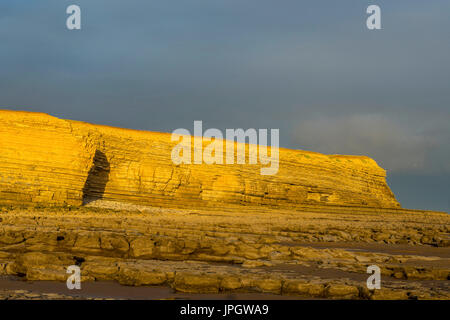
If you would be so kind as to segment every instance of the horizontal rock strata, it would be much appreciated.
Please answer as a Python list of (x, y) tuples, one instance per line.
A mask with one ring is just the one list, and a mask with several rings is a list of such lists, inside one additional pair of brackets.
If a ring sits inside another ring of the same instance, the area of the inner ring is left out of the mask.
[[(113, 280), (127, 286), (169, 286), (178, 292), (193, 293), (219, 293), (254, 292), (313, 298), (376, 299), (450, 299), (450, 267), (449, 216), (445, 214), (412, 211), (382, 212), (367, 209), (363, 212), (301, 212), (266, 209), (252, 210), (250, 206), (240, 211), (225, 211), (162, 209), (155, 208), (153, 212), (130, 212), (81, 207), (61, 209), (4, 209), (0, 214), (0, 274), (21, 277), (28, 280), (46, 280), (63, 281), (67, 280), (66, 267), (75, 264), (81, 266), (83, 283), (92, 281)], [(380, 267), (382, 275), (382, 289), (371, 291), (366, 288), (367, 267), (374, 264)]]
[(290, 208), (321, 205), (396, 208), (400, 206), (386, 183), (384, 170), (368, 157), (328, 155), (296, 150), (280, 149), (278, 174), (270, 176), (260, 175), (261, 164), (251, 165), (185, 164), (175, 165), (171, 159), (171, 150), (178, 142), (172, 142), (169, 134), (122, 129), (58, 119), (45, 114), (5, 111), (0, 112), (0, 202), (16, 204), (81, 204), (100, 199), (109, 201), (147, 206), (190, 208), (241, 205), (269, 206), (280, 208)]
[(73, 133), (69, 122), (45, 115), (36, 113), (29, 113), (0, 111), (0, 202), (25, 204), (29, 203), (62, 204), (78, 205), (82, 204), (83, 188), (92, 164), (94, 150), (83, 137), (76, 137)]
[[(80, 265), (83, 282), (114, 281), (126, 286), (163, 286), (179, 293), (191, 294), (252, 293), (314, 298), (365, 299), (450, 299), (449, 279), (450, 273), (449, 214), (402, 209), (387, 185), (384, 170), (368, 157), (328, 155), (296, 150), (280, 149), (278, 174), (265, 176), (260, 174), (261, 165), (173, 164), (170, 153), (176, 144), (168, 134), (122, 129), (58, 119), (45, 114), (5, 111), (0, 111), (0, 249), (0, 277), (18, 277), (23, 279), (65, 281), (67, 266)], [(367, 290), (367, 267), (374, 264), (380, 267), (382, 275), (382, 290)], [(8, 290), (0, 294), (8, 298), (44, 297), (36, 293)]]

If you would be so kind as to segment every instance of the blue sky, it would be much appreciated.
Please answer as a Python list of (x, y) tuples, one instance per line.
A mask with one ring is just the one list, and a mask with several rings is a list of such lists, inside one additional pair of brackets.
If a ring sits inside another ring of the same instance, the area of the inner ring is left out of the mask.
[[(450, 211), (450, 131), (448, 123), (450, 115), (450, 2), (405, 0), (392, 1), (250, 0), (118, 1), (111, 0), (47, 1), (3, 0), (0, 4), (0, 108), (46, 112), (59, 117), (130, 128), (170, 132), (177, 128), (192, 129), (194, 120), (203, 120), (204, 128), (280, 128), (280, 144), (284, 147), (334, 153), (369, 155), (388, 171), (388, 183), (404, 207)], [(370, 31), (365, 27), (366, 9), (371, 3), (381, 6), (382, 30)], [(66, 6), (78, 4), (82, 11), (82, 31), (66, 30)]]

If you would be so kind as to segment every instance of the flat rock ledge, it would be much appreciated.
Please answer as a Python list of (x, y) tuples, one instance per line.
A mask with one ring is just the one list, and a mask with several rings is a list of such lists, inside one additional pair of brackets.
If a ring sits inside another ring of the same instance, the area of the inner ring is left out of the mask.
[[(65, 282), (67, 278), (66, 268), (71, 265), (81, 266), (82, 282), (113, 281), (125, 286), (153, 286), (170, 287), (176, 292), (190, 294), (215, 294), (264, 293), (293, 298), (323, 299), (450, 299), (449, 281), (450, 277), (449, 215), (445, 213), (401, 210), (395, 212), (366, 209), (334, 212), (323, 210), (319, 212), (269, 209), (244, 207), (239, 210), (189, 210), (156, 208), (145, 212), (89, 207), (31, 208), (3, 207), (0, 212), (0, 275), (18, 277), (27, 281), (43, 280)], [(380, 290), (367, 290), (367, 268), (371, 264), (381, 268), (382, 282)], [(40, 299), (57, 299), (65, 296), (20, 292), (2, 292), (0, 298), (5, 299), (35, 298)]]

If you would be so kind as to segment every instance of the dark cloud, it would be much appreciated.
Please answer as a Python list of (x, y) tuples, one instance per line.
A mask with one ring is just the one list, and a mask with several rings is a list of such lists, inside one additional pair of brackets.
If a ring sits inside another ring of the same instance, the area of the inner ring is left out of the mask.
[(323, 116), (301, 122), (296, 131), (296, 142), (307, 149), (314, 150), (324, 153), (341, 154), (356, 154), (367, 155), (375, 159), (380, 165), (391, 173), (407, 173), (433, 174), (442, 172), (450, 175), (450, 148), (445, 148), (450, 138), (450, 128), (447, 123), (431, 114), (429, 118), (435, 118), (427, 123), (402, 122), (381, 114), (353, 114), (344, 116), (330, 117)]

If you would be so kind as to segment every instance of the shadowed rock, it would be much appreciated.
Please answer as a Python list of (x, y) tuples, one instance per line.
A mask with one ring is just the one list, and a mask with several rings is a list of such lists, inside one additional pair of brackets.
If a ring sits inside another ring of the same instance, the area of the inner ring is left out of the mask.
[(110, 169), (110, 165), (105, 154), (97, 149), (93, 161), (93, 165), (88, 174), (86, 182), (83, 188), (83, 204), (87, 204), (90, 202), (103, 198), (104, 193), (106, 185), (108, 181)]

